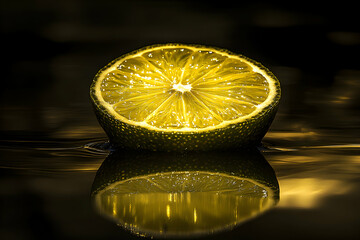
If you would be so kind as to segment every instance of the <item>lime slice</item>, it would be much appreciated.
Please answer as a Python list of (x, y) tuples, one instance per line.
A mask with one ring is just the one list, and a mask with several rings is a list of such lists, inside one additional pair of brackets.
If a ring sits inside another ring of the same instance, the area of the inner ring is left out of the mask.
[[(91, 95), (99, 121), (107, 133), (111, 141), (118, 145), (133, 148), (142, 148), (156, 150), (189, 150), (223, 148), (258, 143), (266, 132), (275, 114), (280, 98), (280, 84), (274, 75), (260, 64), (243, 56), (232, 53), (228, 51), (210, 47), (175, 44), (166, 44), (147, 47), (123, 56), (113, 61), (101, 70), (96, 76), (91, 87)], [(194, 141), (194, 135), (201, 137), (201, 141)]]

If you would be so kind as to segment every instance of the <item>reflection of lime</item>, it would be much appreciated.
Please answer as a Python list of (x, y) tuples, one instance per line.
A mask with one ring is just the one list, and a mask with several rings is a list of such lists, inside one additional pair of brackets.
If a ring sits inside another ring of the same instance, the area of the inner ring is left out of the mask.
[[(274, 172), (268, 163), (264, 160), (259, 152), (247, 153), (236, 152), (226, 153), (195, 153), (183, 155), (169, 154), (150, 154), (145, 153), (140, 156), (127, 153), (112, 154), (103, 164), (98, 172), (93, 185), (93, 194), (96, 207), (103, 214), (112, 218), (121, 225), (135, 233), (154, 236), (179, 236), (209, 233), (234, 226), (245, 220), (255, 216), (275, 205), (278, 199), (278, 184)], [(149, 161), (150, 157), (156, 161)]]
[(147, 47), (125, 55), (111, 62), (96, 75), (91, 88), (91, 97), (100, 123), (108, 135), (112, 143), (125, 147), (155, 150), (200, 150), (235, 147), (258, 143), (265, 134), (275, 114), (280, 98), (280, 84), (274, 75), (260, 64), (241, 55), (235, 54), (228, 51), (210, 47), (176, 44), (166, 44)]

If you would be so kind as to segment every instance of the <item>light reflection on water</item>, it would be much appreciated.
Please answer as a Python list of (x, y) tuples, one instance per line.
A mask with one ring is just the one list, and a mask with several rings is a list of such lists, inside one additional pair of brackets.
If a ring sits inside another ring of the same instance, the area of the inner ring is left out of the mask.
[(278, 207), (293, 208), (314, 208), (319, 207), (324, 199), (329, 196), (336, 195), (341, 195), (346, 194), (353, 190), (353, 186), (348, 185), (344, 182), (340, 180), (325, 179), (311, 178), (310, 177), (306, 178), (295, 178), (283, 179), (280, 186), (283, 192), (281, 195), (281, 202)]
[(95, 206), (98, 212), (116, 222), (121, 226), (139, 235), (154, 237), (186, 237), (203, 235), (230, 229), (269, 210), (277, 204), (279, 197), (279, 191), (277, 179), (272, 168), (265, 160), (257, 149), (250, 152), (239, 151), (231, 152), (212, 152), (177, 154), (165, 153), (117, 152), (111, 153), (101, 166), (96, 175), (93, 186), (93, 197)]
[[(13, 141), (2, 141), (0, 147), (2, 156), (0, 169), (17, 170), (30, 173), (41, 172), (44, 174), (49, 174), (52, 172), (66, 172), (89, 171), (96, 171), (99, 167), (109, 151), (100, 148), (88, 147), (87, 142), (89, 140), (84, 140), (76, 142), (44, 141)], [(99, 141), (102, 145), (106, 142), (102, 141)], [(97, 141), (91, 144), (96, 145)]]
[[(283, 208), (303, 208), (312, 209), (321, 208), (325, 201), (337, 196), (345, 198), (353, 194), (358, 197), (359, 188), (358, 184), (360, 169), (360, 144), (356, 143), (342, 144), (334, 144), (333, 142), (339, 141), (340, 136), (337, 136), (338, 139), (327, 139), (327, 134), (322, 134), (311, 131), (312, 132), (274, 132), (267, 135), (264, 142), (285, 142), (288, 147), (284, 148), (280, 147), (271, 147), (265, 153), (269, 162), (276, 170), (281, 190), (281, 201), (278, 207)], [(332, 143), (327, 145), (319, 145), (322, 143)], [(320, 129), (323, 133), (327, 130)], [(354, 136), (354, 141), (359, 137)]]

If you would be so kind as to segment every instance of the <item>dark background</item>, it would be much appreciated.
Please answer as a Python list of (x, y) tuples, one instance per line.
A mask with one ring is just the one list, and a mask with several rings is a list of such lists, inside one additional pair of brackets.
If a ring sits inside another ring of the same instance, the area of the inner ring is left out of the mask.
[[(89, 87), (96, 72), (110, 61), (125, 53), (147, 45), (174, 42), (199, 44), (220, 47), (253, 58), (269, 68), (280, 80), (282, 87), (282, 102), (269, 134), (265, 138), (265, 143), (281, 148), (312, 145), (319, 146), (329, 146), (333, 144), (359, 144), (360, 128), (360, 74), (359, 55), (360, 37), (358, 5), (353, 1), (167, 1), (66, 0), (60, 1), (38, 0), (0, 0), (1, 50), (0, 121), (0, 235), (7, 239), (122, 239), (136, 238), (93, 212), (89, 199), (89, 191), (97, 169), (107, 154), (84, 151), (81, 147), (90, 142), (105, 141), (106, 137), (93, 114), (89, 97)], [(282, 155), (264, 154), (275, 170), (280, 182), (288, 176), (350, 179), (352, 190), (343, 197), (336, 196), (324, 201), (320, 207), (306, 210), (296, 209), (276, 210), (224, 237), (216, 234), (213, 239), (237, 238), (243, 236), (248, 239), (272, 236), (281, 239), (356, 239), (359, 235), (358, 206), (359, 192), (358, 149), (350, 153), (331, 150), (325, 154), (320, 151), (288, 153), (289, 161)], [(294, 166), (291, 162), (297, 154), (299, 162)], [(348, 158), (348, 167), (338, 162)], [(310, 158), (313, 162), (301, 162)]]
[[(57, 1), (39, 0), (1, 0), (2, 77), (0, 92), (1, 106), (22, 106), (26, 107), (57, 106), (72, 106), (78, 104), (88, 104), (88, 87), (93, 77), (99, 69), (113, 59), (125, 53), (150, 44), (171, 42), (194, 43), (220, 47), (242, 54), (259, 61), (272, 70), (277, 75), (285, 88), (296, 85), (294, 96), (288, 96), (284, 90), (287, 104), (294, 105), (292, 111), (301, 111), (299, 102), (305, 101), (304, 92), (311, 87), (328, 87), (336, 82), (338, 74), (359, 76), (359, 63), (358, 58), (360, 39), (358, 11), (355, 2), (337, 1), (195, 1), (160, 1), (72, 0)], [(5, 130), (3, 124), (0, 130)]]

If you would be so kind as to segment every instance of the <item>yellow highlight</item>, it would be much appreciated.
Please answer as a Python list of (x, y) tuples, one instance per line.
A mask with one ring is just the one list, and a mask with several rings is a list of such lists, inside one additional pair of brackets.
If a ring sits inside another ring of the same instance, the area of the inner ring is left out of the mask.
[(170, 217), (170, 207), (168, 204), (166, 207), (166, 214), (169, 219)]
[(338, 180), (327, 179), (307, 178), (291, 178), (280, 181), (281, 193), (281, 199), (279, 207), (304, 208), (313, 208), (320, 204), (322, 200), (330, 194), (334, 195), (338, 195), (343, 194), (349, 191), (352, 187), (345, 184)]
[(108, 197), (107, 200), (108, 200), (107, 202), (111, 204), (112, 204), (113, 208), (112, 206), (112, 213), (113, 215), (117, 215), (117, 207), (118, 209), (117, 202), (117, 197), (115, 194), (113, 201), (111, 201), (112, 199)]
[(197, 221), (197, 215), (196, 208), (194, 208), (194, 223), (198, 222)]

